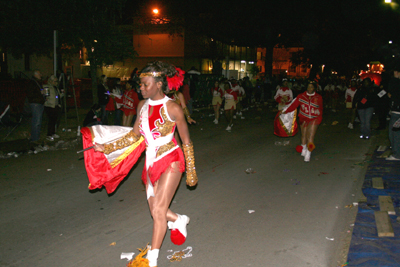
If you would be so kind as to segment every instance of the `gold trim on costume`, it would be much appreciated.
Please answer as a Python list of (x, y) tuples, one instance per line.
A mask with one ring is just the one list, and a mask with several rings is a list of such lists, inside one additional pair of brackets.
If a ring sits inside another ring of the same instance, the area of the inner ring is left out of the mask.
[(197, 174), (195, 168), (195, 160), (194, 156), (193, 143), (191, 142), (188, 144), (182, 144), (182, 147), (184, 152), (186, 163), (186, 171), (187, 177), (186, 181), (189, 186), (193, 186), (197, 184), (198, 180)]
[(170, 141), (170, 142), (164, 145), (160, 146), (157, 152), (157, 158), (161, 156), (165, 153), (169, 151), (173, 148), (175, 147), (175, 145), (173, 141)]
[(119, 139), (114, 142), (107, 144), (104, 145), (104, 154), (109, 154), (117, 150), (119, 150), (132, 144), (136, 142), (139, 138), (133, 131), (134, 130), (132, 130)]
[(133, 151), (144, 141), (144, 137), (142, 135), (140, 138), (127, 149), (126, 150), (126, 151), (113, 161), (110, 164), (111, 168), (113, 168), (117, 166), (119, 164)]
[(170, 121), (168, 118), (164, 107), (161, 107), (160, 112), (160, 114), (164, 122), (165, 123), (161, 123), (159, 119), (155, 121), (155, 125), (157, 127), (151, 132), (157, 131), (162, 135), (160, 136), (165, 136), (172, 133), (173, 127), (175, 126), (175, 122)]
[(152, 77), (160, 77), (162, 76), (162, 72), (144, 72), (146, 73), (141, 73), (139, 77), (139, 78), (151, 76)]

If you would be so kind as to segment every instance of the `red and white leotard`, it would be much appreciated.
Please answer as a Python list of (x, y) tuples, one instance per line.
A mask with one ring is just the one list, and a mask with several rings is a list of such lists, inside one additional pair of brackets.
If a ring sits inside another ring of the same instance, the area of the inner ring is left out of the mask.
[(224, 94), (223, 90), (219, 87), (213, 87), (215, 88), (211, 88), (211, 92), (214, 98), (215, 97), (220, 97), (222, 98)]
[(142, 174), (142, 179), (145, 184), (147, 184), (149, 180), (153, 185), (173, 162), (180, 162), (179, 171), (184, 172), (185, 168), (183, 152), (177, 143), (174, 137), (174, 132), (177, 124), (169, 117), (166, 103), (171, 100), (166, 95), (163, 99), (155, 101), (148, 99), (145, 102), (140, 112), (140, 120), (139, 127), (140, 133), (144, 136), (146, 144), (146, 165)]
[(282, 97), (286, 96), (288, 100), (287, 101), (286, 103), (292, 102), (293, 96), (292, 90), (287, 87), (279, 87), (274, 98), (276, 101), (276, 102), (280, 103), (282, 99)]
[(300, 105), (299, 118), (301, 123), (304, 122), (308, 123), (315, 120), (317, 124), (320, 124), (322, 120), (323, 108), (323, 103), (322, 96), (314, 92), (313, 94), (309, 95), (306, 91), (296, 97), (293, 101), (283, 113), (288, 113), (294, 111)]

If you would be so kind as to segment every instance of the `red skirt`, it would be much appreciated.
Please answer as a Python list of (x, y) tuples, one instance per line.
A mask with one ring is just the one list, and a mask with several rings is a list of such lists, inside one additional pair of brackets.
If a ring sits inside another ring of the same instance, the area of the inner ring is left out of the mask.
[[(153, 185), (158, 180), (159, 180), (161, 175), (169, 168), (172, 163), (177, 162), (179, 163), (179, 172), (182, 173), (185, 171), (185, 161), (183, 153), (181, 149), (179, 148), (178, 148), (173, 151), (159, 160), (155, 162), (154, 162), (153, 166), (149, 167), (148, 171), (150, 180)], [(143, 169), (142, 176), (142, 180), (145, 185), (147, 182), (147, 172), (146, 167)], [(146, 166), (146, 162), (145, 165)]]
[(300, 116), (299, 117), (300, 126), (301, 124), (302, 126), (304, 121), (305, 125), (306, 126), (307, 126), (311, 123), (318, 125), (320, 124), (322, 120), (322, 116), (316, 117), (318, 118), (311, 119)]

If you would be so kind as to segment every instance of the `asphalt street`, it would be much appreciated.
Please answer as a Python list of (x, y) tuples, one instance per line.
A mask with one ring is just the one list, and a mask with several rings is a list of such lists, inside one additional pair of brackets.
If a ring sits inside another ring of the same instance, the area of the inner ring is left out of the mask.
[[(285, 139), (273, 136), (273, 112), (264, 109), (245, 112), (246, 120), (236, 119), (231, 132), (225, 131), (226, 122), (222, 119), (220, 124), (214, 125), (207, 112), (194, 114), (199, 123), (189, 128), (194, 145), (199, 183), (195, 189), (188, 188), (183, 179), (171, 206), (172, 211), (191, 217), (186, 244), (180, 246), (172, 245), (168, 232), (160, 252), (158, 266), (193, 266), (197, 267), (224, 266), (338, 266), (342, 261), (346, 252), (357, 210), (347, 206), (357, 201), (361, 193), (361, 185), (369, 150), (377, 141), (375, 135), (369, 140), (358, 139), (358, 129), (349, 130), (342, 114), (327, 112), (316, 136), (316, 148), (311, 157), (311, 162), (305, 163), (294, 147), (300, 143), (300, 135)], [(122, 252), (136, 252), (151, 241), (152, 221), (146, 201), (145, 191), (140, 179), (144, 161), (143, 156), (114, 194), (108, 196), (104, 189), (92, 192), (87, 189), (88, 181), (81, 154), (75, 153), (82, 148), (77, 146), (72, 149), (49, 151), (0, 160), (0, 266), (54, 266), (63, 267), (126, 266), (128, 260), (119, 258)], [(191, 256), (179, 262), (170, 262), (166, 256), (188, 247), (192, 248)], [(255, 171), (251, 175), (245, 172), (249, 167)], [(288, 145), (283, 145), (283, 141), (290, 141)], [(340, 123), (332, 125), (335, 120)]]

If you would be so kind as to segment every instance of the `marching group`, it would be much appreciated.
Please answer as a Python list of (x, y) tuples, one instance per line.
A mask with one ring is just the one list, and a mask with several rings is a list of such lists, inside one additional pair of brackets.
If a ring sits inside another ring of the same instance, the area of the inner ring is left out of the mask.
[[(292, 112), (300, 105), (299, 113), (298, 113), (302, 136), (302, 148), (298, 148), (307, 163), (310, 159), (310, 155), (315, 146), (313, 142), (316, 130), (322, 119), (322, 112), (324, 108), (329, 109), (334, 113), (344, 104), (349, 129), (353, 129), (355, 121), (360, 122), (360, 139), (369, 139), (371, 136), (371, 120), (374, 113), (379, 121), (379, 126), (374, 130), (382, 130), (386, 129), (388, 116), (390, 116), (389, 129), (389, 135), (392, 151), (392, 155), (387, 158), (387, 160), (400, 160), (400, 91), (400, 81), (399, 66), (393, 68), (392, 77), (387, 76), (381, 81), (376, 82), (372, 79), (366, 76), (363, 80), (354, 78), (350, 81), (348, 86), (345, 80), (333, 81), (331, 79), (323, 80), (316, 80), (309, 82), (307, 88), (305, 85), (296, 83), (297, 88), (292, 90), (287, 79), (282, 79), (282, 84), (277, 86), (276, 93), (274, 98), (278, 104), (279, 115)], [(275, 133), (284, 132), (276, 135), (287, 137), (288, 135), (283, 131), (275, 130)], [(303, 90), (305, 90), (300, 88), (306, 88), (305, 92), (297, 94)], [(280, 124), (275, 124), (275, 127), (281, 127)]]

